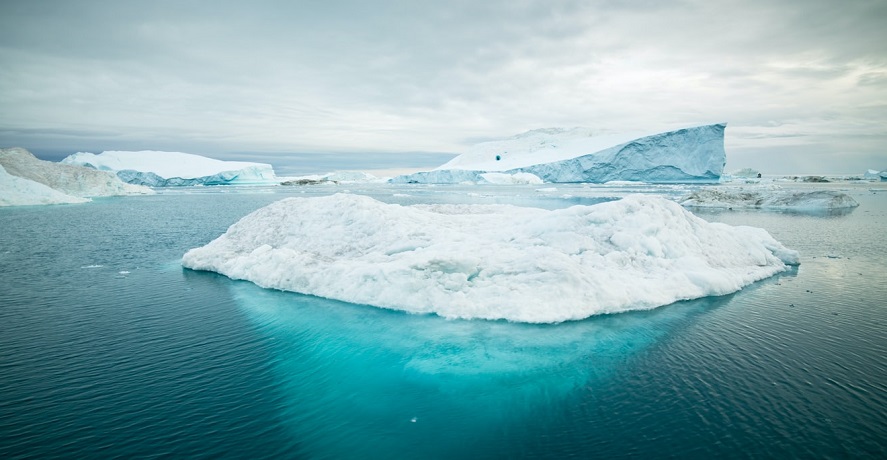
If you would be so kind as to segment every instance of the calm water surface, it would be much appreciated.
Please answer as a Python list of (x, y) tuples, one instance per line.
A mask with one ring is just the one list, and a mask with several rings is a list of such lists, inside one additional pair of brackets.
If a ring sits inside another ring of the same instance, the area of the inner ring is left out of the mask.
[[(243, 215), (284, 196), (329, 194), (349, 187), (162, 190), (157, 196), (101, 199), (82, 206), (0, 208), (0, 457), (143, 458), (182, 456), (201, 458), (479, 458), (748, 457), (887, 458), (887, 318), (884, 289), (887, 278), (887, 186), (841, 185), (862, 204), (850, 213), (813, 215), (770, 212), (697, 212), (707, 220), (762, 227), (803, 256), (801, 266), (728, 296), (678, 303), (651, 311), (602, 316), (555, 326), (482, 321), (452, 321), (268, 290), (213, 274), (183, 270), (178, 262), (185, 250), (208, 243)], [(681, 187), (563, 187), (543, 193), (531, 187), (349, 186), (351, 191), (402, 204), (437, 202), (505, 203), (553, 208), (604, 201), (632, 192), (681, 196)]]

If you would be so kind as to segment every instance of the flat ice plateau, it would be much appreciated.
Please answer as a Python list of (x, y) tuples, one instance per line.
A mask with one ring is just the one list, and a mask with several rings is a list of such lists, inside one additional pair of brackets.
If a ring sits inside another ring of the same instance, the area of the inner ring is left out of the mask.
[(697, 217), (673, 201), (654, 196), (632, 195), (617, 201), (552, 210), (507, 205), (445, 204), (404, 206), (383, 203), (369, 197), (347, 194), (322, 197), (282, 199), (246, 216), (209, 244), (186, 252), (181, 262), (186, 268), (218, 272), (234, 279), (248, 280), (260, 286), (415, 313), (432, 313), (448, 318), (503, 320), (518, 322), (549, 323), (583, 319), (592, 315), (653, 308), (681, 300), (728, 294), (799, 263), (798, 253), (783, 246), (763, 229), (712, 223)]
[(230, 185), (266, 184), (277, 183), (273, 169), (270, 164), (234, 161), (224, 161), (193, 154), (178, 152), (150, 151), (106, 151), (98, 155), (87, 152), (78, 152), (63, 159), (62, 163), (79, 165), (116, 173), (125, 182), (156, 187), (204, 185)]

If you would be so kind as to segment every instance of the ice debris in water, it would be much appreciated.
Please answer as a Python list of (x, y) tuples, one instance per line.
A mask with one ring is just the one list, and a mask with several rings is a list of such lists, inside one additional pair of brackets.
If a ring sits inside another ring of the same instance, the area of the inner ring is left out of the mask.
[(552, 210), (501, 205), (440, 204), (403, 206), (383, 203), (365, 196), (338, 194), (325, 197), (284, 199), (253, 212), (230, 227), (227, 232), (205, 246), (189, 250), (181, 261), (186, 268), (212, 271), (266, 287), (416, 313), (432, 313), (448, 318), (504, 320), (520, 322), (545, 323), (582, 319), (592, 315), (653, 308), (680, 300), (732, 293), (753, 282), (786, 270), (788, 264), (798, 264), (798, 253), (783, 246), (762, 229), (705, 222), (674, 202), (658, 197), (633, 195), (614, 202)]

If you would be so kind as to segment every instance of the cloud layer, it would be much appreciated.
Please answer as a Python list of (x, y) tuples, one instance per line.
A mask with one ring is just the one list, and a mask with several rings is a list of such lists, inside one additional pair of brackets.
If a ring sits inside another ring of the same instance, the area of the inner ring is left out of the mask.
[(434, 2), (299, 1), (295, 2), (172, 2), (86, 1), (5, 2), (0, 8), (0, 143), (47, 150), (166, 149), (223, 156), (228, 152), (460, 152), (473, 141), (509, 135), (539, 127), (580, 125), (612, 130), (661, 130), (727, 120), (728, 168), (750, 166), (775, 172), (856, 172), (865, 167), (887, 167), (887, 3), (880, 1), (626, 1), (496, 1)]

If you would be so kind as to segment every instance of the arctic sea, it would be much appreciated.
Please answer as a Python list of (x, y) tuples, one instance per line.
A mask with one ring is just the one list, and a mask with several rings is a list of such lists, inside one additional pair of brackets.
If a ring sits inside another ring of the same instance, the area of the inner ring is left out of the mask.
[(499, 203), (554, 208), (612, 200), (629, 193), (654, 193), (677, 199), (692, 186), (399, 186), (377, 185), (162, 189), (157, 195), (98, 199), (86, 205), (0, 208), (0, 458), (61, 458), (658, 458), (887, 458), (887, 184), (852, 184), (792, 184), (785, 187), (839, 189), (853, 196), (861, 205), (849, 212), (812, 214), (765, 211), (693, 211), (707, 220), (764, 228), (785, 245), (801, 253), (801, 265), (730, 295), (682, 302), (647, 311), (598, 316), (582, 321), (545, 325), (440, 319), (266, 289), (215, 274), (182, 269), (179, 261), (186, 250), (206, 244), (247, 213), (284, 197), (358, 192), (391, 203)]

